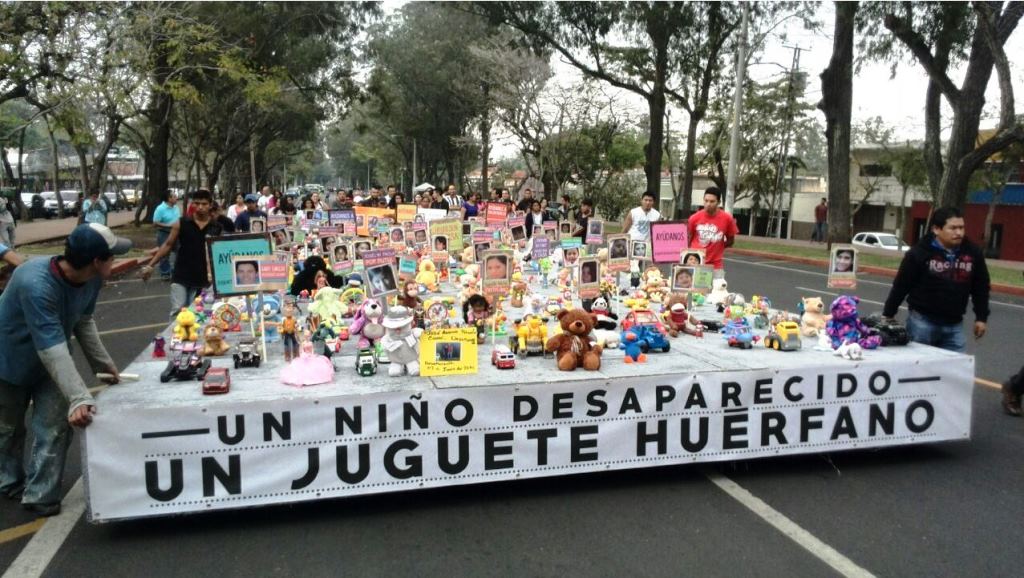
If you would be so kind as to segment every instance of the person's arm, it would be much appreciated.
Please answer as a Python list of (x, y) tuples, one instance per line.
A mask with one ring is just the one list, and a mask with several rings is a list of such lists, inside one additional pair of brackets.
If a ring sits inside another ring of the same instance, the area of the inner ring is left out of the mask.
[(72, 425), (83, 427), (91, 422), (92, 408), (95, 404), (93, 398), (75, 366), (60, 320), (60, 308), (57, 296), (47, 292), (22, 292), (20, 298), (22, 307), (26, 313), (25, 318), (36, 351), (47, 372), (69, 403), (68, 418)]
[(920, 266), (917, 260), (915, 252), (911, 250), (904, 257), (884, 305), (882, 314), (883, 318), (890, 319), (895, 317), (901, 304), (913, 287), (917, 284), (920, 274)]
[(737, 224), (735, 218), (730, 215), (730, 222), (729, 227), (725, 235), (725, 246), (726, 248), (730, 247), (734, 245), (735, 239), (739, 232)]
[(72, 330), (92, 369), (97, 372), (105, 372), (115, 376), (108, 382), (117, 383), (119, 379), (119, 372), (114, 362), (105, 348), (99, 336), (99, 331), (91, 313), (82, 317)]
[(152, 275), (155, 264), (170, 253), (178, 239), (180, 230), (180, 220), (174, 223), (171, 227), (169, 236), (163, 245), (157, 249), (147, 264), (142, 267), (141, 276), (145, 281)]
[(16, 267), (23, 264), (24, 260), (22, 257), (6, 246), (0, 243), (0, 260), (4, 261)]
[(632, 214), (630, 210), (623, 221), (622, 228), (622, 232), (628, 234), (632, 226)]
[(990, 313), (989, 305), (990, 289), (990, 277), (985, 260), (979, 248), (975, 261), (971, 289), (972, 304), (975, 315), (974, 334), (976, 338), (981, 338), (987, 332), (987, 320)]

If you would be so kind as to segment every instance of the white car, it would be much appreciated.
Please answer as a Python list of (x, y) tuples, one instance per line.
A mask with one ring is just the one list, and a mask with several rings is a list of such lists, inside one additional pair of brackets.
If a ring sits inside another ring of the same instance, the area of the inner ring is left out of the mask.
[(863, 232), (855, 235), (852, 240), (853, 245), (893, 251), (908, 251), (909, 245), (905, 242), (902, 243), (902, 247), (897, 237), (891, 233), (877, 232)]
[[(79, 197), (77, 191), (71, 190), (64, 190), (59, 192), (63, 200), (65, 215), (70, 216), (75, 215), (76, 210)], [(51, 217), (58, 215), (57, 196), (53, 191), (45, 191), (40, 194), (44, 201), (44, 211)]]

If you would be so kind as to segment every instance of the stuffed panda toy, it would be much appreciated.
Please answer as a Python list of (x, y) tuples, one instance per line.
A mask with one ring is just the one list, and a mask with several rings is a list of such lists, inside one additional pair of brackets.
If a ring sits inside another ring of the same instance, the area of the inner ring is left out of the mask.
[(599, 296), (591, 302), (588, 311), (596, 316), (597, 322), (594, 329), (615, 330), (618, 324), (617, 320), (618, 316), (611, 312), (609, 303), (604, 296)]

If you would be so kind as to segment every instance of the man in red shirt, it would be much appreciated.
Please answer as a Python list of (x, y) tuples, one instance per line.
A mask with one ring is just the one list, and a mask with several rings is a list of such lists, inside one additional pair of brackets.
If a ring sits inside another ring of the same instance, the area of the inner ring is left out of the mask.
[(735, 238), (739, 231), (734, 219), (730, 214), (719, 208), (721, 193), (717, 187), (712, 186), (706, 189), (703, 200), (705, 208), (690, 216), (688, 222), (690, 248), (705, 249), (705, 266), (714, 266), (714, 278), (724, 278), (723, 258), (725, 248), (733, 245)]
[(826, 240), (828, 207), (826, 198), (822, 198), (820, 204), (815, 207), (815, 228), (812, 234), (812, 242), (815, 241), (824, 243)]

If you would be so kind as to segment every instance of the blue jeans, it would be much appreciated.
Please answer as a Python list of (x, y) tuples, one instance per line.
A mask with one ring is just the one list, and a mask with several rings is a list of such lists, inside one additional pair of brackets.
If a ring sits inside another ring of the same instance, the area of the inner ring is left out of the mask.
[(936, 323), (917, 312), (911, 310), (907, 322), (907, 330), (912, 341), (945, 349), (951, 351), (962, 353), (966, 350), (966, 346), (962, 323), (950, 324), (944, 324)]
[(173, 322), (183, 306), (188, 307), (192, 305), (196, 297), (200, 294), (203, 289), (202, 287), (192, 287), (172, 282), (170, 290), (170, 300), (171, 304), (170, 317)]
[[(43, 381), (24, 388), (0, 380), (0, 492), (13, 493), (24, 485), (23, 504), (49, 504), (60, 503), (62, 496), (62, 481), (67, 453), (72, 435), (68, 421), (68, 403), (58, 387), (48, 377)], [(26, 434), (25, 418), (31, 400), (33, 410), (30, 423), (33, 439), (27, 467), (24, 463), (24, 454)]]
[[(175, 254), (173, 249), (171, 253), (160, 261), (158, 266), (161, 277), (169, 277), (172, 272), (172, 264), (175, 258)], [(157, 229), (156, 238), (157, 247), (163, 246), (170, 234), (170, 230)]]
[(812, 234), (812, 241), (825, 242), (826, 236), (827, 222), (816, 222), (814, 230)]

